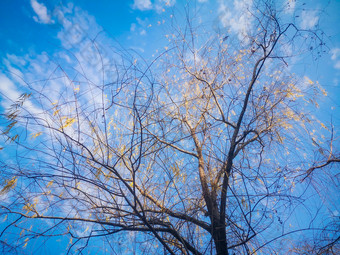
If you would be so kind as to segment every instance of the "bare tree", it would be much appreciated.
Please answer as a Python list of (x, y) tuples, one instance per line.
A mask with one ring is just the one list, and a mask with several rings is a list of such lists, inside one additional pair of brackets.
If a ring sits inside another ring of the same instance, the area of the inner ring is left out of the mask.
[[(7, 123), (1, 135), (8, 141), (4, 151), (9, 151), (10, 159), (1, 163), (4, 181), (1, 194), (7, 198), (1, 204), (1, 215), (6, 216), (6, 226), (2, 228), (1, 241), (6, 247), (23, 246), (40, 239), (52, 239), (59, 235), (71, 237), (66, 251), (80, 254), (97, 239), (106, 240), (106, 249), (119, 252), (125, 251), (123, 237), (133, 240), (135, 249), (144, 253), (197, 254), (274, 254), (280, 251), (293, 252), (291, 238), (306, 240), (320, 234), (319, 252), (337, 245), (339, 225), (336, 219), (318, 219), (325, 209), (322, 205), (314, 206), (307, 200), (319, 190), (314, 185), (319, 176), (327, 178), (318, 171), (327, 171), (330, 179), (335, 177), (333, 165), (340, 160), (337, 150), (336, 130), (311, 117), (311, 110), (321, 94), (326, 93), (318, 83), (292, 74), (289, 62), (294, 55), (287, 48), (291, 46), (295, 55), (324, 47), (322, 32), (301, 29), (295, 24), (280, 18), (280, 13), (270, 1), (259, 1), (246, 11), (253, 22), (251, 30), (236, 37), (223, 30), (210, 32), (187, 11), (185, 27), (179, 27), (174, 20), (170, 30), (168, 48), (150, 63), (139, 58), (131, 51), (116, 49), (114, 63), (108, 67), (96, 41), (92, 45), (97, 55), (100, 67), (99, 82), (94, 82), (81, 70), (74, 75), (59, 66), (41, 85), (27, 84), (28, 90), (2, 115)], [(46, 83), (58, 78), (64, 79), (65, 87), (53, 93), (46, 89)], [(325, 128), (321, 133), (312, 132), (316, 125)], [(307, 213), (307, 217), (297, 218), (300, 213)], [(113, 74), (107, 83), (109, 72)]]

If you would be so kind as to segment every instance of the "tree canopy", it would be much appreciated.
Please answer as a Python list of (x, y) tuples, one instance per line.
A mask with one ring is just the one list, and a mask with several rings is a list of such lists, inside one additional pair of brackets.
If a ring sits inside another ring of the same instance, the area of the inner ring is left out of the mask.
[[(117, 253), (174, 254), (303, 254), (336, 254), (339, 250), (339, 219), (328, 215), (329, 208), (335, 208), (338, 180), (339, 145), (336, 129), (331, 122), (324, 123), (313, 115), (327, 93), (321, 85), (306, 76), (294, 73), (294, 61), (305, 54), (310, 56), (327, 49), (323, 32), (317, 29), (307, 29), (284, 17), (282, 9), (272, 1), (261, 0), (243, 8), (245, 18), (249, 19), (249, 30), (235, 32), (218, 27), (213, 30), (200, 20), (199, 10), (187, 8), (184, 12), (175, 11), (169, 22), (166, 47), (149, 60), (119, 45), (105, 50), (95, 38), (82, 54), (89, 54), (87, 63), (77, 63), (78, 56), (74, 56), (75, 67), (58, 65), (44, 80), (32, 83), (20, 80), (24, 92), (1, 115), (2, 138), (6, 141), (1, 150), (11, 157), (1, 160), (1, 190), (0, 215), (5, 218), (1, 225), (0, 240), (5, 251), (18, 252), (38, 240), (57, 240), (58, 236), (67, 237), (69, 242), (61, 241), (68, 253), (82, 254), (99, 240), (104, 242), (102, 249)], [(96, 65), (95, 81), (86, 70), (88, 64)]]

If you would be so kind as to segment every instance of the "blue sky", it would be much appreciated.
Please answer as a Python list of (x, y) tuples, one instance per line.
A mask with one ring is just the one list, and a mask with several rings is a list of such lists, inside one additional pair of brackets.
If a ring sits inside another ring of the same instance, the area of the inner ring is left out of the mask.
[[(95, 1), (78, 1), (74, 3), (70, 1), (39, 1), (2, 0), (0, 4), (0, 22), (1, 26), (0, 35), (0, 57), (3, 70), (9, 69), (5, 63), (12, 55), (23, 59), (28, 58), (35, 58), (43, 53), (53, 57), (56, 53), (61, 52), (65, 38), (57, 37), (64, 29), (60, 16), (60, 12), (70, 12), (67, 17), (72, 18), (72, 22), (81, 26), (88, 26), (92, 28), (83, 32), (88, 33), (90, 38), (95, 36), (97, 32), (104, 31), (105, 40), (116, 40), (126, 48), (132, 48), (150, 58), (155, 49), (161, 49), (167, 45), (163, 36), (169, 28), (168, 23), (174, 7), (178, 10), (183, 7), (186, 1), (178, 0), (165, 1), (161, 0), (152, 1), (148, 0), (112, 1), (104, 0), (99, 2)], [(295, 66), (302, 73), (306, 72), (313, 80), (318, 80), (327, 89), (334, 103), (338, 107), (336, 94), (340, 80), (340, 33), (337, 25), (340, 21), (340, 1), (307, 1), (309, 5), (303, 5), (304, 1), (286, 0), (290, 5), (290, 12), (293, 16), (296, 9), (305, 8), (301, 16), (296, 18), (296, 22), (303, 26), (320, 27), (329, 37), (325, 39), (328, 49), (317, 62), (308, 59), (300, 61), (300, 65)], [(201, 0), (196, 3), (191, 0), (191, 6), (202, 10), (206, 15), (206, 20), (210, 21), (213, 27), (216, 23), (224, 24), (229, 17), (223, 14), (224, 9), (233, 8), (233, 1), (209, 0)], [(233, 32), (245, 25), (239, 20), (233, 20), (238, 22), (228, 24)]]
[[(99, 61), (92, 53), (97, 51), (89, 44), (90, 40), (96, 39), (105, 63), (109, 64), (111, 58), (115, 57), (108, 49), (112, 46), (132, 50), (147, 60), (153, 59), (156, 54), (168, 48), (167, 36), (171, 31), (171, 21), (175, 12), (178, 23), (184, 18), (177, 13), (181, 13), (186, 2), (182, 0), (137, 0), (115, 1), (103, 0), (99, 1), (84, 1), (1, 0), (0, 5), (0, 109), (1, 113), (22, 93), (26, 91), (25, 82), (33, 84), (49, 77), (56, 78), (55, 83), (49, 85), (59, 93), (62, 89), (54, 70), (58, 64), (72, 73), (73, 68), (95, 83), (101, 81), (97, 76)], [(285, 0), (281, 3), (284, 8), (285, 15), (293, 16), (298, 13), (295, 18), (297, 24), (301, 27), (307, 29), (322, 29), (326, 35), (324, 39), (327, 46), (321, 56), (317, 57), (315, 52), (302, 57), (296, 56), (290, 69), (306, 82), (310, 79), (318, 82), (327, 91), (327, 97), (323, 97), (319, 103), (320, 107), (315, 114), (322, 122), (327, 123), (333, 122), (334, 127), (340, 127), (340, 28), (340, 1), (336, 0), (330, 1), (310, 1), (304, 6), (304, 1), (296, 0)], [(252, 2), (252, 0), (199, 0), (190, 2), (191, 8), (196, 8), (200, 10), (202, 22), (211, 29), (222, 28), (238, 37), (249, 25), (249, 20), (241, 14), (242, 4)], [(54, 253), (50, 251), (44, 254), (58, 254), (63, 252), (56, 249)], [(4, 159), (11, 156), (3, 153), (0, 157)], [(57, 96), (51, 94), (51, 100), (58, 100)], [(32, 106), (31, 111), (39, 111)], [(55, 244), (55, 239), (50, 242)], [(79, 65), (78, 61), (84, 64)], [(340, 212), (332, 211), (336, 214)]]

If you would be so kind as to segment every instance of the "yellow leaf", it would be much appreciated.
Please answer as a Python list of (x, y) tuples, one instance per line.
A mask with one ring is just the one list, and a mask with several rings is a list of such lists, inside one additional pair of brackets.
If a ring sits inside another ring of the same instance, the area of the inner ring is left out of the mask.
[(9, 191), (10, 190), (16, 186), (17, 181), (17, 177), (14, 177), (10, 180), (6, 180), (5, 183), (6, 183), (5, 185), (0, 192), (0, 194), (2, 194)]
[(125, 150), (125, 147), (127, 146), (123, 145), (120, 150), (120, 153), (123, 154)]
[(23, 206), (23, 210), (27, 211), (26, 212), (26, 214), (27, 214), (32, 211), (33, 211), (34, 207), (35, 206), (29, 203), (27, 203), (27, 204)]
[(52, 179), (47, 185), (46, 187), (48, 188), (49, 187), (53, 184), (54, 181)]
[(75, 186), (76, 189), (79, 189), (80, 185), (80, 182), (77, 182)]
[(53, 116), (57, 115), (58, 114), (60, 110), (56, 110), (55, 112), (54, 110)]
[(306, 76), (305, 77), (306, 81), (310, 84), (311, 84), (311, 85), (315, 83)]
[(59, 129), (63, 129), (73, 124), (76, 120), (75, 118), (66, 118), (66, 122), (65, 120), (64, 125)]
[(41, 132), (37, 132), (39, 133), (32, 134), (32, 138), (35, 138), (41, 135), (43, 133)]
[(259, 178), (256, 179), (259, 180), (264, 186), (264, 182)]
[(95, 176), (97, 179), (101, 176), (99, 175), (103, 173), (105, 176), (105, 173), (101, 171), (103, 170), (100, 168), (95, 167), (97, 170)]

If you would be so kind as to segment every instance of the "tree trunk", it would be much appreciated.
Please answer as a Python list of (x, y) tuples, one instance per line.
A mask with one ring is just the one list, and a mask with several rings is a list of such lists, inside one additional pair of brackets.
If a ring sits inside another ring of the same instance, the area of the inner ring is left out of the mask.
[(219, 223), (213, 229), (213, 237), (216, 249), (216, 251), (217, 255), (229, 255), (227, 247), (226, 234), (225, 227)]

